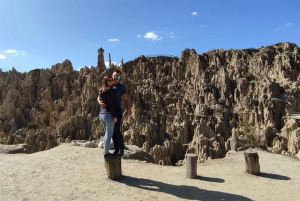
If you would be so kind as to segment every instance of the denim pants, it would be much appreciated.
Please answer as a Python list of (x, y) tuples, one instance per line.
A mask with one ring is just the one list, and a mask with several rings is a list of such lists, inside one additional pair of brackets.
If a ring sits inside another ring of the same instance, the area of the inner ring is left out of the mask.
[(114, 147), (116, 152), (119, 152), (119, 150), (124, 150), (124, 141), (123, 136), (121, 132), (121, 126), (122, 112), (121, 108), (116, 108), (117, 122), (115, 124), (113, 132), (113, 136), (112, 139), (113, 137)]
[(104, 155), (106, 155), (110, 152), (109, 151), (110, 144), (114, 129), (114, 124), (113, 117), (111, 113), (100, 113), (100, 121), (105, 131), (105, 135), (103, 141), (104, 151)]

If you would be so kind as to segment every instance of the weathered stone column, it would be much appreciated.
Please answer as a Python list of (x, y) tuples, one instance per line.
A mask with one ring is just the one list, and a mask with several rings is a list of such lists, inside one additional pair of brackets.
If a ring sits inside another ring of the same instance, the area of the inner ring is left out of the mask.
[(98, 59), (97, 68), (99, 69), (100, 73), (106, 70), (105, 61), (104, 62), (104, 57), (103, 52), (104, 54), (104, 49), (101, 47), (102, 48), (98, 49)]
[(109, 52), (109, 68), (113, 67), (112, 66), (111, 63), (112, 65), (111, 60), (111, 56)]

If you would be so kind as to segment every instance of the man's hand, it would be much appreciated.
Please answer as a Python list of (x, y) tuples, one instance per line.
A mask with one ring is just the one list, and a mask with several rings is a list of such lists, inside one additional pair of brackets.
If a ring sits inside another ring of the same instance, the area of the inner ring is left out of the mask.
[(130, 113), (131, 112), (127, 110), (124, 115), (124, 119), (127, 119), (129, 117)]
[(101, 102), (99, 103), (102, 108), (105, 108), (106, 106), (107, 105), (103, 102)]
[(106, 106), (106, 104), (104, 102), (100, 101), (100, 99), (98, 95), (97, 101), (99, 105), (103, 108), (107, 107)]
[(127, 119), (129, 117), (130, 113), (130, 105), (129, 98), (127, 94), (127, 93), (123, 94), (122, 96), (125, 103), (126, 109), (126, 111), (124, 115), (124, 119)]

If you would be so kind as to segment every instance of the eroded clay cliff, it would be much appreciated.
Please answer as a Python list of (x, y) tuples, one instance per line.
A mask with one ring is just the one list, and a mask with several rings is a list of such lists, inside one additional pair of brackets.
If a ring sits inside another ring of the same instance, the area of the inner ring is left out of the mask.
[[(129, 119), (124, 121), (122, 127), (126, 143), (137, 145), (153, 155), (154, 161), (161, 164), (171, 165), (183, 159), (184, 153), (189, 152), (197, 153), (199, 161), (204, 161), (208, 158), (220, 158), (225, 156), (227, 151), (231, 149), (235, 150), (247, 146), (252, 146), (252, 137), (258, 143), (277, 153), (295, 154), (299, 152), (300, 146), (300, 138), (296, 112), (300, 112), (299, 100), (300, 96), (299, 84), (300, 60), (299, 47), (292, 43), (280, 43), (273, 45), (256, 49), (230, 50), (217, 49), (199, 55), (194, 49), (185, 49), (179, 58), (162, 56), (154, 57), (141, 56), (132, 61), (124, 63), (120, 67), (131, 103), (132, 113)], [(8, 144), (26, 143), (30, 146), (31, 152), (48, 149), (62, 142), (68, 142), (74, 139), (97, 139), (104, 133), (98, 118), (99, 107), (96, 102), (97, 92), (103, 76), (112, 72), (116, 67), (107, 70), (103, 69), (103, 58), (99, 50), (98, 67), (84, 68), (74, 72), (71, 62), (67, 60), (60, 64), (56, 64), (51, 69), (33, 70), (28, 73), (19, 73), (14, 69), (8, 72), (0, 72), (0, 134), (1, 142)], [(28, 122), (34, 122), (37, 126), (36, 130), (27, 130)]]

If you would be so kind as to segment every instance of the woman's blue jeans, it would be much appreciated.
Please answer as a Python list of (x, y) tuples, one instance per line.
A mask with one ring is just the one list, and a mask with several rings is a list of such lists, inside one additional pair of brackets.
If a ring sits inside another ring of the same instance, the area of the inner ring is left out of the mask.
[(113, 118), (111, 113), (104, 113), (106, 114), (100, 113), (100, 121), (105, 131), (105, 135), (103, 140), (104, 151), (104, 155), (106, 155), (110, 152), (109, 151), (110, 144), (114, 129), (114, 123)]

